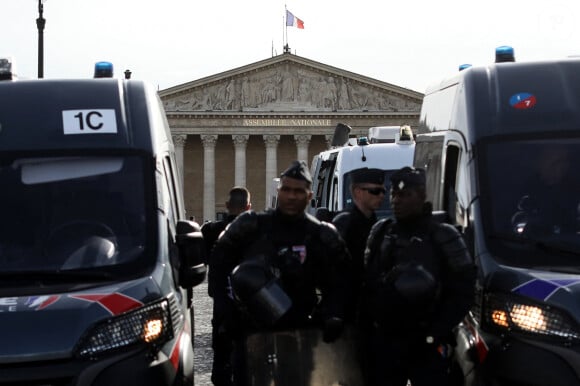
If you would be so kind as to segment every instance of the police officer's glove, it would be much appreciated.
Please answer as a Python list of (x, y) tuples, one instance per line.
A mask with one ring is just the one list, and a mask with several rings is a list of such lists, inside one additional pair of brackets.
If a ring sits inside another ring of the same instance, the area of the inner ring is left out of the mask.
[(344, 326), (344, 322), (341, 318), (335, 317), (330, 317), (325, 320), (323, 324), (323, 341), (326, 343), (331, 343), (338, 339), (342, 333)]

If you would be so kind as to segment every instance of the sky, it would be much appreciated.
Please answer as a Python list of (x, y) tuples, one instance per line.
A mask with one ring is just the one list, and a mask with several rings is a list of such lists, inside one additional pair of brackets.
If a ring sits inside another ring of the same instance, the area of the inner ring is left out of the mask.
[[(504, 45), (513, 46), (517, 61), (557, 59), (580, 54), (580, 2), (576, 0), (490, 0), (486, 1), (426, 0), (400, 0), (396, 2), (385, 0), (157, 0), (44, 0), (44, 78), (91, 78), (97, 61), (113, 62), (116, 77), (122, 78), (126, 68), (132, 72), (132, 78), (146, 80), (161, 90), (243, 66), (281, 54), (286, 40), (292, 53), (322, 63), (422, 93), (431, 84), (453, 74), (461, 64), (484, 65), (494, 62), (494, 48)], [(19, 77), (25, 79), (36, 78), (38, 74), (38, 0), (0, 0), (0, 57), (12, 56)], [(305, 29), (284, 26), (285, 8), (304, 22)]]

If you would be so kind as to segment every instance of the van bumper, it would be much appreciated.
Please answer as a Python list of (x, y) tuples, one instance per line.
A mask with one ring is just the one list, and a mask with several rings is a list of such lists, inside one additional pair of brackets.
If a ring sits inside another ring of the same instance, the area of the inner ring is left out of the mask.
[(193, 384), (193, 355), (181, 349), (176, 360), (160, 352), (153, 356), (150, 351), (141, 349), (142, 350), (120, 353), (97, 360), (46, 361), (42, 362), (11, 364), (7, 365), (0, 363), (0, 386), (18, 384), (25, 384), (29, 386), (90, 386), (117, 386), (140, 385), (149, 386)]
[(571, 386), (580, 385), (580, 347), (558, 345), (542, 342), (518, 339), (512, 339), (500, 345), (491, 345), (485, 361), (480, 365), (478, 372), (484, 379), (496, 381), (492, 384), (516, 386)]

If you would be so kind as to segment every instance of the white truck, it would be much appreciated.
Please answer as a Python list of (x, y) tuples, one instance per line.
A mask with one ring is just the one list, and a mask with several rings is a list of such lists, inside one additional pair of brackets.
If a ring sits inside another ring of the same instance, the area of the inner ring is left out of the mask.
[[(338, 124), (335, 134), (335, 138), (341, 138), (345, 140), (342, 145), (320, 153), (314, 156), (311, 166), (311, 171), (313, 178), (313, 188), (314, 196), (308, 212), (322, 219), (329, 220), (338, 212), (349, 209), (352, 204), (352, 199), (350, 191), (350, 177), (353, 170), (366, 167), (385, 170), (385, 186), (389, 191), (390, 187), (389, 175), (394, 171), (405, 166), (411, 166), (413, 162), (415, 143), (413, 134), (409, 126), (395, 126), (373, 127), (369, 129), (369, 137), (349, 138), (344, 131), (350, 129), (347, 125)], [(390, 202), (388, 194), (383, 204), (377, 212), (379, 218), (391, 215)], [(343, 128), (339, 134), (339, 127)]]

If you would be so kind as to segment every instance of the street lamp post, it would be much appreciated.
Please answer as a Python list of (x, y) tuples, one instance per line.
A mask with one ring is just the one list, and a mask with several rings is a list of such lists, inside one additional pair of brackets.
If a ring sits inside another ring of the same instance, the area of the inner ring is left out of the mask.
[(43, 17), (43, 0), (38, 0), (38, 6), (39, 16), (36, 20), (38, 31), (38, 78), (43, 78), (43, 37), (43, 32), (45, 25), (45, 20)]

